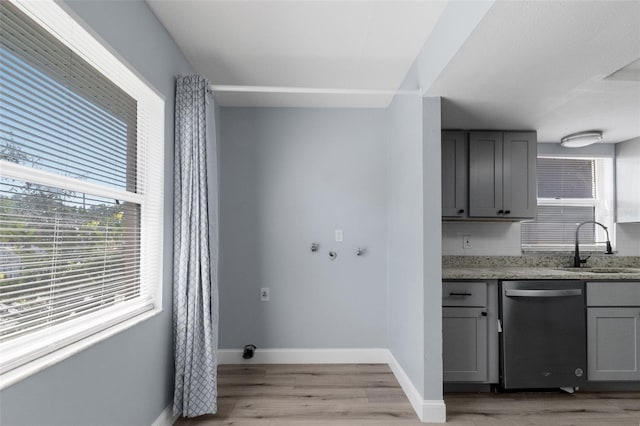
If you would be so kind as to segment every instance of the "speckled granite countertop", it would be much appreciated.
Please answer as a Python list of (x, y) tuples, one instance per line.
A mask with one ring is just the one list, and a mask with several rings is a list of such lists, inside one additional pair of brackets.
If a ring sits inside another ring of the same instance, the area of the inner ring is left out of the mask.
[[(578, 269), (571, 268), (573, 261), (573, 256), (564, 254), (550, 254), (546, 255), (498, 256), (443, 256), (443, 279), (449, 280), (460, 279), (554, 279), (603, 280), (640, 280), (640, 257), (632, 256), (606, 256), (595, 254), (588, 260), (586, 267)], [(616, 269), (625, 271), (623, 272), (612, 272)]]

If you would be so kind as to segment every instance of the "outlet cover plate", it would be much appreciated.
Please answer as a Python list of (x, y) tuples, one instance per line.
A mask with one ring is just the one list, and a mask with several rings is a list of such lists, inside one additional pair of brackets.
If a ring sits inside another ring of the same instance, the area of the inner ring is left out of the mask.
[(470, 249), (472, 248), (471, 235), (465, 234), (467, 235), (463, 235), (463, 249)]
[(260, 288), (260, 301), (265, 302), (270, 301), (270, 289), (268, 288)]

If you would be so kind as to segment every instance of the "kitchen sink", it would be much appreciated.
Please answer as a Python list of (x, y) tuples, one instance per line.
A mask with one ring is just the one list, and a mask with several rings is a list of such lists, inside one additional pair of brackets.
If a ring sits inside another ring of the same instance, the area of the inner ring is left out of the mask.
[(559, 268), (559, 270), (580, 273), (599, 273), (606, 274), (629, 273), (640, 273), (640, 269), (636, 268), (618, 267), (571, 267), (569, 268)]

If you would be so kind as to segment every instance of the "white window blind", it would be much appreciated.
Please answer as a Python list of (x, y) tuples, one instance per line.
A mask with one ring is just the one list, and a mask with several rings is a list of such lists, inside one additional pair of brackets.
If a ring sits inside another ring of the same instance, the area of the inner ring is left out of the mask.
[[(535, 221), (523, 222), (521, 228), (522, 246), (524, 250), (571, 250), (575, 242), (575, 232), (577, 224), (588, 221), (597, 221), (611, 227), (613, 212), (612, 200), (613, 184), (612, 158), (590, 157), (574, 158), (538, 157), (537, 162), (538, 207)], [(605, 237), (600, 227), (587, 224), (580, 229), (580, 243), (586, 248), (596, 249), (604, 246)]]
[(596, 194), (595, 181), (595, 159), (544, 158), (538, 158), (536, 167), (537, 171), (538, 198), (547, 199), (594, 199)]
[(152, 90), (53, 2), (0, 2), (0, 353), (0, 374), (148, 310), (159, 307), (161, 294), (163, 149), (164, 103)]

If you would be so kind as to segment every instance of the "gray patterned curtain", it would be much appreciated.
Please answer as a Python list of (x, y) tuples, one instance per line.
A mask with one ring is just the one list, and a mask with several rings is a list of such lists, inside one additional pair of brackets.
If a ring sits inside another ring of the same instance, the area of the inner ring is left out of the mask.
[[(215, 257), (212, 268), (210, 253), (210, 241), (217, 243), (217, 215), (213, 214), (213, 225), (210, 229), (209, 220), (207, 174), (207, 81), (199, 76), (177, 77), (175, 108), (175, 167), (173, 304), (174, 349), (175, 367), (174, 414), (190, 417), (217, 412), (217, 348), (218, 306)], [(218, 179), (215, 170), (211, 177)], [(217, 255), (217, 247), (213, 247), (213, 253)], [(210, 230), (215, 234), (210, 240)], [(211, 155), (217, 155), (213, 148)]]

